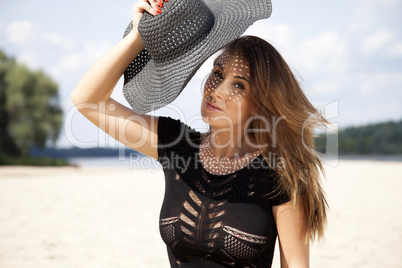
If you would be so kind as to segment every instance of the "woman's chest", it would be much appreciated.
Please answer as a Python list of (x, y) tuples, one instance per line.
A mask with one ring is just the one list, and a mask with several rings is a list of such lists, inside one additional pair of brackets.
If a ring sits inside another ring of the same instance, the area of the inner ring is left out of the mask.
[(206, 260), (225, 262), (243, 262), (250, 261), (258, 257), (275, 243), (276, 235), (276, 229), (271, 209), (261, 206), (255, 196), (255, 188), (249, 182), (243, 183), (229, 178), (225, 181), (209, 183), (203, 179), (193, 180), (189, 183), (184, 182), (180, 176), (176, 174), (174, 180), (167, 180), (165, 197), (160, 216), (160, 231), (162, 238), (174, 255), (183, 261), (189, 261), (193, 258), (202, 258)]

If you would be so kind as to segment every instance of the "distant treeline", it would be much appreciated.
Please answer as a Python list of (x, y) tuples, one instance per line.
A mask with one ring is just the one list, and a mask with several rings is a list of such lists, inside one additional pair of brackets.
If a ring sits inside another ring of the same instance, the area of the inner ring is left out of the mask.
[[(119, 149), (111, 148), (80, 148), (74, 147), (72, 148), (66, 148), (62, 149), (52, 148), (46, 148), (42, 149), (34, 148), (31, 152), (31, 157), (42, 157), (61, 158), (68, 159), (66, 158), (89, 157), (119, 157), (120, 153)], [(129, 156), (135, 154), (141, 155), (142, 154), (130, 148), (124, 147), (126, 148), (120, 149), (125, 156)]]
[[(338, 142), (339, 154), (344, 155), (402, 155), (402, 120), (398, 122), (387, 122), (356, 127), (349, 127), (339, 130), (338, 137)], [(325, 150), (326, 139), (325, 135), (320, 135), (316, 140), (316, 145), (319, 151)]]

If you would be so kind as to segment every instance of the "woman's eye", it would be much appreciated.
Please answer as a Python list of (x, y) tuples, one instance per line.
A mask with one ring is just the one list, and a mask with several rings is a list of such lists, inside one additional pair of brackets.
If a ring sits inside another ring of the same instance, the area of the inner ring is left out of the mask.
[(244, 90), (245, 88), (243, 84), (241, 83), (235, 83), (234, 86), (236, 88)]
[(220, 79), (224, 78), (222, 77), (222, 73), (219, 71), (214, 71), (213, 74), (214, 76)]

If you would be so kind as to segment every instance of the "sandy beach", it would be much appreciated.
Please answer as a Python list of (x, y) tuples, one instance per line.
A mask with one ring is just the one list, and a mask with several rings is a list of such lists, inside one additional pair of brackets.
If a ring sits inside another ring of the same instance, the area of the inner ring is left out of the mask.
[[(163, 198), (164, 180), (162, 171), (136, 170), (125, 167), (42, 168), (28, 167), (0, 167), (0, 268), (98, 268), (169, 267), (165, 246), (159, 236), (158, 222), (160, 206)], [(396, 268), (402, 266), (402, 193), (402, 162), (341, 160), (337, 167), (326, 166), (327, 178), (323, 181), (330, 207), (326, 240), (311, 245), (311, 267), (363, 267), (367, 268), (382, 267)], [(273, 267), (279, 267), (278, 254), (276, 254)]]

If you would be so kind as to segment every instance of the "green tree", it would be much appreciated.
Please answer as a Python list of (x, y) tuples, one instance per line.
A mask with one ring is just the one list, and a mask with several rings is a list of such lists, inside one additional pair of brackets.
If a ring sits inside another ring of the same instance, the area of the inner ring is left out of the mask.
[(25, 66), (17, 63), (14, 58), (9, 57), (0, 49), (0, 153), (8, 155), (19, 156), (27, 156), (33, 146), (44, 148), (47, 141), (56, 141), (62, 124), (62, 109), (60, 108), (58, 94), (58, 85), (42, 71), (31, 71)]
[[(344, 128), (339, 131), (339, 153), (341, 154), (380, 155), (402, 154), (402, 120), (398, 122), (387, 122), (362, 126)], [(315, 140), (317, 150), (321, 152), (325, 149), (325, 142), (327, 137), (324, 135), (320, 135)]]

